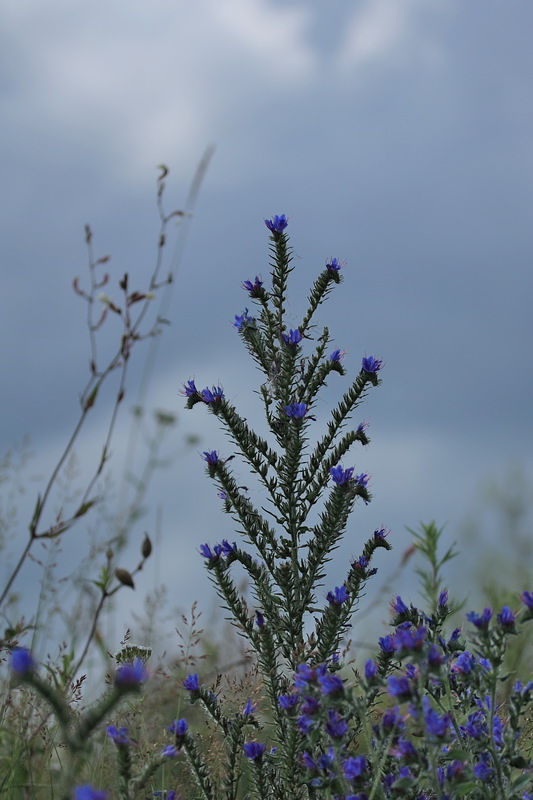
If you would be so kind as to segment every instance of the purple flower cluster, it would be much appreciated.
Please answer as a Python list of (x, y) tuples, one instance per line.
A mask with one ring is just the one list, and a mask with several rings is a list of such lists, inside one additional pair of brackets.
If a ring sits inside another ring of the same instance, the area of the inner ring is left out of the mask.
[(221, 557), (226, 557), (237, 552), (237, 545), (235, 542), (231, 544), (225, 539), (220, 544), (216, 544), (212, 549), (208, 544), (201, 544), (199, 549), (202, 556), (208, 561), (214, 561)]
[(265, 224), (270, 231), (275, 234), (282, 234), (287, 227), (288, 221), (285, 214), (279, 215), (281, 216), (276, 215), (270, 220), (264, 219)]

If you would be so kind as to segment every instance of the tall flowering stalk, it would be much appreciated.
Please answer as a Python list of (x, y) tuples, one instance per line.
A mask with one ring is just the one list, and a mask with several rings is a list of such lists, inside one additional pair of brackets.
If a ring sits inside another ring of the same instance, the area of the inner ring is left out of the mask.
[[(351, 424), (351, 417), (370, 387), (377, 386), (381, 361), (375, 357), (362, 358), (361, 368), (331, 413), (326, 432), (310, 445), (317, 396), (332, 372), (345, 376), (341, 350), (330, 351), (331, 339), (327, 327), (317, 334), (313, 315), (334, 287), (342, 283), (341, 264), (336, 258), (327, 263), (310, 288), (307, 310), (298, 328), (289, 327), (286, 314), (288, 279), (293, 269), (285, 214), (265, 221), (270, 232), (271, 284), (268, 288), (258, 276), (242, 284), (258, 312), (236, 315), (234, 325), (264, 377), (260, 390), (270, 438), (260, 437), (227, 399), (219, 385), (199, 390), (192, 379), (183, 386), (188, 409), (200, 404), (217, 417), (243, 459), (261, 484), (269, 504), (258, 509), (235, 477), (227, 459), (212, 451), (203, 454), (209, 476), (215, 481), (227, 511), (239, 527), (240, 542), (202, 545), (201, 551), (213, 582), (241, 633), (247, 638), (260, 666), (275, 725), (272, 739), (281, 746), (276, 757), (280, 791), (295, 790), (301, 772), (302, 740), (279, 700), (289, 692), (293, 674), (302, 663), (311, 667), (330, 661), (334, 666), (336, 655), (367, 579), (375, 572), (370, 563), (377, 548), (391, 549), (383, 531), (376, 531), (365, 543), (360, 554), (349, 567), (343, 584), (326, 593), (323, 588), (325, 566), (346, 531), (347, 522), (357, 500), (369, 503), (368, 476), (341, 464), (354, 444), (368, 445), (365, 423)], [(247, 572), (256, 608), (252, 609), (238, 590), (231, 569), (237, 562)], [(257, 780), (261, 777), (265, 751), (248, 747), (245, 753), (252, 762)]]

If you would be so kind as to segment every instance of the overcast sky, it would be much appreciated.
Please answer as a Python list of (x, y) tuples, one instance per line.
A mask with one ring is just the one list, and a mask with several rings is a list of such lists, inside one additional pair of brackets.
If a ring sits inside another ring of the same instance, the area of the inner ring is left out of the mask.
[[(216, 147), (199, 196), (168, 313), (172, 323), (160, 343), (146, 405), (178, 413), (180, 424), (167, 452), (174, 452), (186, 433), (199, 433), (201, 442), (156, 479), (147, 516), (133, 534), (131, 566), (144, 529), (154, 531), (160, 508), (160, 540), (153, 567), (139, 577), (137, 592), (120, 601), (116, 629), (120, 638), (129, 600), (138, 608), (155, 583), (167, 583), (171, 604), (185, 608), (196, 598), (210, 606), (198, 544), (232, 537), (229, 517), (220, 516), (217, 494), (207, 480), (197, 451), (217, 448), (229, 455), (231, 447), (201, 408), (186, 413), (176, 390), (192, 376), (203, 386), (221, 382), (227, 395), (252, 422), (259, 409), (253, 391), (260, 381), (231, 323), (249, 302), (239, 283), (269, 271), (265, 217), (286, 212), (296, 260), (291, 305), (294, 327), (305, 308), (304, 292), (330, 256), (346, 259), (345, 280), (321, 313), (352, 372), (358, 371), (362, 354), (384, 358), (383, 386), (371, 393), (359, 416), (370, 421), (371, 447), (353, 452), (353, 465), (372, 476), (373, 504), (357, 509), (349, 539), (336, 556), (330, 584), (344, 580), (344, 563), (379, 525), (391, 527), (395, 554), (381, 557), (380, 576), (392, 571), (409, 540), (404, 527), (435, 518), (457, 539), (483, 479), (502, 476), (517, 462), (533, 475), (531, 408), (533, 403), (532, 338), (533, 52), (531, 46), (533, 8), (529, 0), (331, 0), (327, 3), (265, 0), (133, 0), (126, 6), (117, 0), (3, 0), (1, 38), (1, 235), (3, 288), (0, 298), (3, 351), (2, 444), (5, 450), (29, 434), (35, 456), (27, 495), (30, 506), (74, 426), (89, 355), (83, 305), (70, 289), (73, 276), (87, 277), (83, 225), (91, 223), (98, 255), (112, 254), (110, 296), (126, 269), (139, 285), (153, 264), (158, 227), (155, 194), (158, 163), (169, 165), (167, 208), (182, 207), (197, 165), (208, 144)], [(77, 449), (82, 472), (97, 460), (110, 397), (104, 397)], [(119, 484), (129, 429), (127, 412), (114, 444), (113, 479)], [(65, 575), (86, 536), (83, 522), (66, 545), (59, 571)], [(348, 383), (331, 381), (316, 425), (326, 424), (328, 407)], [(10, 548), (15, 556), (26, 542), (23, 518)], [(140, 347), (132, 378), (139, 376), (144, 354)], [(31, 570), (16, 588), (28, 592)], [(476, 553), (466, 552), (463, 561), (476, 563)], [(135, 380), (126, 399), (135, 401)]]

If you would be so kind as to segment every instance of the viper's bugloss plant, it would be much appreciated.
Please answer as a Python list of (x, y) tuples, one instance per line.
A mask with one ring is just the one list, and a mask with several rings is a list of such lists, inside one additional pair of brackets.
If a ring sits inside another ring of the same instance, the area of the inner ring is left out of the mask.
[[(234, 316), (236, 330), (264, 377), (259, 388), (268, 433), (262, 437), (235, 408), (218, 384), (200, 390), (192, 378), (182, 385), (187, 408), (215, 414), (232, 443), (232, 452), (202, 451), (205, 468), (237, 530), (237, 538), (198, 544), (198, 551), (232, 621), (255, 657), (262, 693), (229, 710), (220, 698), (219, 685), (209, 686), (197, 671), (181, 677), (177, 691), (204, 710), (211, 731), (220, 734), (219, 746), (206, 748), (193, 715), (167, 720), (163, 745), (139, 753), (135, 736), (125, 725), (106, 724), (108, 714), (129, 694), (141, 694), (149, 680), (146, 648), (130, 648), (118, 665), (112, 687), (103, 699), (76, 721), (60, 696), (41, 677), (32, 655), (21, 647), (11, 652), (13, 681), (26, 683), (50, 703), (59, 723), (65, 744), (74, 757), (80, 756), (91, 735), (100, 729), (116, 752), (116, 780), (113, 788), (74, 782), (74, 766), (65, 782), (78, 800), (102, 800), (110, 795), (124, 800), (160, 796), (170, 800), (389, 800), (533, 800), (532, 732), (527, 727), (533, 704), (533, 680), (524, 683), (503, 669), (507, 645), (533, 618), (533, 591), (524, 590), (512, 606), (467, 613), (466, 634), (449, 619), (456, 611), (442, 578), (442, 567), (457, 555), (453, 547), (439, 555), (440, 530), (433, 523), (412, 534), (426, 566), (418, 568), (425, 610), (395, 594), (390, 604), (391, 632), (378, 640), (373, 658), (358, 658), (358, 670), (343, 664), (341, 648), (367, 581), (377, 573), (373, 560), (377, 549), (392, 549), (384, 526), (368, 534), (342, 576), (330, 582), (325, 568), (342, 538), (356, 504), (371, 502), (368, 473), (355, 471), (353, 446), (368, 446), (367, 422), (351, 420), (368, 389), (379, 385), (383, 361), (366, 355), (325, 422), (318, 415), (318, 396), (333, 372), (346, 379), (345, 351), (332, 350), (329, 329), (316, 330), (315, 311), (343, 279), (344, 262), (332, 257), (311, 285), (306, 312), (297, 328), (287, 326), (287, 281), (293, 269), (285, 214), (265, 221), (271, 236), (271, 283), (258, 276), (241, 283), (257, 310)], [(241, 485), (231, 461), (237, 456), (249, 467), (265, 497), (260, 506), (252, 501), (249, 489)], [(251, 597), (241, 592), (233, 568), (246, 573)]]

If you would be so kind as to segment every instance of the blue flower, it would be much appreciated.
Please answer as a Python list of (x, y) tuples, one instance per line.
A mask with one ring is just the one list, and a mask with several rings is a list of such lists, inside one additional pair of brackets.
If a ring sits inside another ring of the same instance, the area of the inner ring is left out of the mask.
[(438, 603), (439, 609), (440, 609), (444, 610), (446, 607), (448, 603), (448, 590), (446, 589), (440, 592)]
[(203, 460), (207, 461), (208, 466), (213, 466), (217, 464), (219, 460), (218, 453), (215, 451), (204, 451), (202, 455)]
[(247, 307), (241, 315), (235, 315), (234, 320), (234, 326), (241, 332), (245, 326), (250, 323), (254, 322), (254, 318), (249, 316)]
[(368, 474), (364, 473), (359, 473), (354, 479), (355, 483), (359, 486), (363, 488), (366, 488), (369, 480), (369, 478)]
[(190, 397), (194, 396), (198, 394), (198, 390), (195, 384), (195, 380), (190, 380), (183, 384), (183, 390), (179, 393), (183, 395), (183, 396)]
[(263, 755), (266, 749), (266, 744), (254, 741), (244, 743), (243, 748), (245, 756), (250, 759), (256, 761), (261, 761)]
[(258, 628), (263, 628), (265, 623), (265, 619), (263, 614), (260, 611), (256, 610), (255, 615), (255, 624), (256, 624)]
[(441, 716), (439, 715), (431, 705), (428, 697), (423, 697), (424, 713), (424, 717), (426, 732), (432, 737), (440, 739), (445, 737), (450, 728), (451, 720), (451, 714), (447, 713)]
[(391, 654), (395, 652), (396, 648), (392, 635), (390, 634), (384, 637), (380, 637), (378, 641), (379, 646), (383, 653), (387, 654)]
[(330, 361), (335, 362), (341, 362), (347, 352), (344, 350), (337, 349), (330, 354), (329, 359)]
[(335, 587), (334, 592), (328, 592), (326, 598), (331, 605), (339, 606), (346, 602), (349, 598), (349, 593), (345, 585), (340, 586), (342, 587)]
[(389, 535), (390, 531), (391, 530), (387, 530), (383, 527), (379, 529), (374, 531), (374, 539), (378, 541), (383, 539), (385, 538)]
[(147, 679), (148, 675), (143, 662), (136, 656), (131, 663), (123, 663), (118, 666), (115, 677), (115, 686), (125, 688), (138, 688)]
[(244, 716), (249, 716), (253, 715), (256, 710), (256, 705), (253, 704), (251, 699), (248, 699), (246, 704), (242, 712), (243, 717)]
[(299, 665), (297, 671), (295, 675), (295, 679), (294, 683), (297, 688), (301, 689), (305, 689), (309, 683), (314, 682), (316, 676), (314, 671), (306, 664), (304, 663)]
[(263, 282), (259, 276), (256, 276), (253, 284), (248, 280), (243, 281), (242, 286), (249, 292), (251, 297), (257, 297), (260, 293)]
[(194, 692), (199, 691), (199, 683), (198, 674), (190, 674), (185, 678), (183, 682), (183, 686), (186, 690), (190, 692)]
[(412, 697), (412, 688), (408, 678), (405, 676), (390, 676), (388, 679), (388, 691), (391, 695), (399, 698), (400, 699), (406, 699)]
[(202, 400), (207, 404), (213, 404), (219, 401), (224, 398), (224, 393), (222, 388), (218, 386), (213, 386), (211, 390), (207, 387), (201, 391), (201, 396)]
[(230, 544), (227, 540), (223, 539), (221, 545), (220, 544), (222, 555), (227, 556), (237, 552), (237, 547), (236, 542)]
[(169, 726), (167, 726), (167, 730), (171, 733), (178, 737), (184, 736), (188, 729), (187, 721), (183, 718), (181, 719), (177, 719)]
[(161, 756), (166, 758), (170, 758), (174, 757), (178, 755), (178, 750), (175, 745), (167, 745), (164, 749), (160, 754)]
[(529, 610), (533, 611), (533, 592), (523, 591), (520, 597), (521, 601)]
[(507, 605), (502, 607), (501, 612), (497, 616), (498, 621), (502, 627), (508, 630), (514, 630), (515, 626), (515, 622), (516, 616)]
[(210, 561), (218, 558), (222, 551), (221, 545), (215, 545), (212, 551), (208, 544), (201, 544), (199, 549), (202, 556), (206, 559)]
[(391, 610), (397, 615), (404, 615), (409, 613), (409, 609), (402, 600), (400, 596), (396, 596), (396, 597), (391, 603)]
[(423, 625), (417, 629), (413, 630), (409, 627), (398, 627), (393, 637), (396, 650), (404, 653), (410, 651), (417, 651), (422, 649), (426, 639), (427, 630)]
[(12, 671), (19, 676), (23, 676), (27, 675), (33, 671), (35, 667), (35, 663), (29, 650), (25, 648), (16, 648), (11, 651), (10, 666)]
[(318, 681), (321, 686), (322, 692), (324, 695), (341, 693), (344, 689), (344, 685), (342, 679), (338, 676), (327, 673), (318, 677)]
[(326, 732), (333, 738), (342, 738), (348, 731), (348, 726), (345, 720), (340, 715), (340, 714), (333, 709), (328, 709), (328, 721), (325, 726)]
[(378, 666), (373, 659), (368, 659), (365, 664), (365, 677), (368, 682), (374, 679), (378, 673)]
[(118, 729), (113, 725), (106, 727), (106, 733), (117, 745), (122, 746), (128, 746), (134, 743), (132, 739), (128, 735), (128, 730), (125, 726)]
[(75, 788), (74, 791), (74, 800), (105, 800), (108, 796), (106, 792), (97, 790), (89, 784), (85, 784)]
[(474, 625), (478, 628), (483, 630), (487, 630), (492, 616), (492, 610), (489, 608), (485, 608), (481, 616), (474, 612), (470, 612), (466, 614), (466, 618)]
[(399, 710), (398, 706), (393, 707), (385, 710), (381, 719), (381, 725), (383, 730), (387, 733), (391, 732), (394, 728), (397, 731), (402, 731), (405, 727), (405, 722)]
[(281, 234), (286, 228), (288, 224), (288, 221), (285, 214), (280, 215), (282, 216), (275, 215), (274, 218), (269, 220), (265, 219), (264, 221), (268, 229), (273, 233)]
[(290, 345), (297, 345), (302, 339), (302, 335), (298, 329), (290, 329), (289, 333), (283, 332), (281, 333), (281, 337), (285, 344)]
[(283, 694), (278, 697), (278, 705), (286, 711), (290, 711), (292, 709), (297, 705), (299, 701), (299, 696), (295, 693), (291, 694)]
[(337, 272), (345, 265), (345, 261), (341, 262), (336, 258), (331, 258), (326, 264), (326, 270), (333, 272)]
[(362, 368), (365, 372), (370, 373), (375, 373), (381, 369), (382, 365), (382, 359), (377, 359), (373, 357), (373, 356), (362, 358)]
[(367, 762), (365, 756), (361, 755), (356, 757), (350, 757), (343, 762), (343, 773), (347, 780), (354, 781), (362, 776), (367, 766)]
[(285, 412), (288, 417), (294, 419), (302, 419), (307, 412), (307, 407), (306, 403), (291, 403), (285, 407)]
[(475, 656), (468, 651), (465, 651), (459, 654), (454, 664), (451, 666), (450, 671), (453, 674), (469, 675), (475, 667), (476, 661)]
[(336, 484), (340, 486), (349, 483), (352, 479), (354, 468), (352, 467), (344, 470), (340, 464), (335, 467), (330, 468), (329, 472), (333, 480)]
[(495, 772), (494, 768), (490, 766), (491, 761), (491, 757), (489, 753), (485, 752), (480, 754), (480, 761), (474, 767), (474, 772), (475, 776), (483, 781), (487, 781), (491, 779)]

